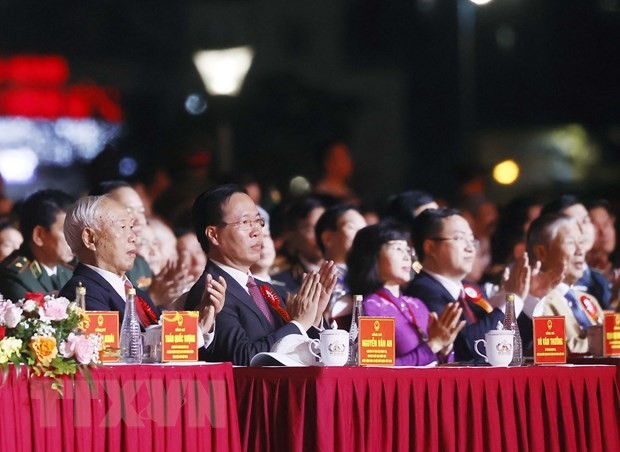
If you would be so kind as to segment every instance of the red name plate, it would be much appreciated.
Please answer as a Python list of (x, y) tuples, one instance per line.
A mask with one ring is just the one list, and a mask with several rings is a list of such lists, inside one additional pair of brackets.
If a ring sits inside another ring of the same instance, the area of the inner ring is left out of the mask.
[(361, 317), (359, 328), (359, 353), (360, 365), (384, 366), (395, 365), (395, 319), (390, 317)]
[(104, 348), (100, 353), (99, 358), (101, 362), (116, 362), (120, 360), (119, 349), (119, 313), (115, 311), (85, 311), (89, 318), (89, 326), (84, 334), (88, 335), (93, 334), (98, 334), (102, 335)]
[(198, 332), (198, 323), (199, 313), (195, 311), (180, 311), (176, 312), (168, 312), (162, 314), (162, 362), (177, 362), (198, 361), (198, 356), (197, 338)]
[(620, 356), (620, 313), (605, 313), (604, 318), (604, 354), (607, 356)]
[(537, 364), (551, 364), (566, 363), (567, 354), (566, 351), (565, 320), (565, 316), (545, 316), (533, 318), (534, 352), (534, 362)]

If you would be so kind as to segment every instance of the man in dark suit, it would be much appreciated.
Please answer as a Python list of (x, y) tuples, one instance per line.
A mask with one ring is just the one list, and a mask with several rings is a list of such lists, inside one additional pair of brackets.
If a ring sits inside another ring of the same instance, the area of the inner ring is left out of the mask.
[[(121, 319), (125, 312), (126, 290), (133, 286), (125, 274), (132, 268), (136, 255), (136, 235), (132, 229), (134, 220), (126, 208), (116, 201), (106, 196), (89, 196), (80, 199), (68, 209), (65, 227), (67, 241), (76, 254), (80, 262), (74, 272), (73, 276), (61, 290), (60, 295), (71, 300), (75, 299), (76, 289), (81, 283), (86, 289), (86, 310), (118, 311)], [(161, 311), (153, 303), (147, 294), (137, 288), (136, 293), (136, 310), (142, 327), (157, 324)], [(201, 315), (200, 325), (204, 335), (212, 326), (214, 316), (221, 307), (221, 303), (218, 309), (205, 310), (200, 305)], [(204, 299), (199, 301), (204, 305)]]
[(322, 315), (336, 281), (334, 263), (330, 262), (324, 265), (320, 274), (313, 272), (307, 275), (298, 294), (294, 296), (286, 309), (282, 300), (271, 285), (253, 278), (249, 269), (260, 257), (262, 241), (262, 231), (265, 221), (260, 215), (255, 204), (242, 187), (230, 184), (213, 187), (199, 196), (194, 203), (192, 215), (197, 237), (208, 257), (208, 262), (203, 274), (189, 292), (186, 303), (187, 309), (191, 309), (199, 303), (209, 274), (214, 279), (221, 277), (226, 281), (227, 286), (225, 303), (217, 318), (214, 341), (202, 357), (208, 361), (231, 361), (236, 365), (249, 365), (253, 356), (260, 352), (268, 352), (276, 341), (290, 334), (308, 334), (316, 338), (322, 325)]
[(65, 210), (74, 200), (71, 196), (61, 191), (49, 189), (36, 192), (24, 201), (18, 210), (19, 216), (20, 230), (24, 238), (22, 246), (7, 257), (0, 265), (0, 292), (6, 298), (16, 301), (24, 297), (27, 292), (56, 293), (68, 281), (72, 274), (73, 268), (71, 264), (74, 258), (73, 254), (65, 239), (63, 229), (66, 214)]
[[(416, 217), (413, 224), (415, 250), (422, 262), (423, 269), (406, 288), (405, 293), (420, 299), (426, 304), (430, 311), (440, 315), (449, 304), (457, 302), (461, 305), (466, 325), (456, 338), (454, 345), (455, 358), (459, 361), (470, 360), (477, 357), (473, 348), (475, 339), (484, 339), (486, 332), (497, 328), (498, 321), (504, 323), (505, 292), (500, 293), (487, 303), (483, 303), (479, 288), (463, 283), (463, 279), (472, 269), (478, 243), (467, 221), (455, 209), (441, 208), (426, 210)], [(513, 271), (511, 280), (506, 283), (506, 291), (517, 294), (515, 306), (517, 317), (523, 308), (523, 299), (527, 294), (529, 283), (529, 267), (526, 261)]]

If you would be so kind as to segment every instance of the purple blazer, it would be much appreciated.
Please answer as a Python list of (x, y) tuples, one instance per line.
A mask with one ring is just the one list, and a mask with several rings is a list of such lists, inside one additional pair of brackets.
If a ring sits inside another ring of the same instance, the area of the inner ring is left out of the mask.
[[(429, 311), (423, 302), (415, 298), (404, 295), (395, 298), (387, 289), (382, 288), (376, 293), (366, 296), (363, 302), (364, 315), (376, 317), (395, 317), (395, 327), (396, 365), (424, 366), (434, 361), (443, 362), (454, 361), (453, 352), (447, 357), (439, 353), (433, 353), (427, 343), (423, 341), (411, 318), (412, 312), (418, 325), (426, 335), (428, 325)], [(387, 297), (395, 303), (388, 301), (383, 297)]]

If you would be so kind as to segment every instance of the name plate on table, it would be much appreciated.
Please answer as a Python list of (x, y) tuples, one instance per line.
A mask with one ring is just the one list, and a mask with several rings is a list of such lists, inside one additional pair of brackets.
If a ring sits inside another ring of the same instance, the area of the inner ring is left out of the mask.
[(604, 318), (604, 355), (609, 356), (620, 356), (620, 313), (605, 313)]
[(395, 365), (395, 319), (391, 317), (360, 317), (359, 332), (359, 355), (360, 365), (387, 366), (391, 366)]
[(198, 349), (197, 342), (199, 313), (196, 311), (179, 311), (175, 312), (164, 312), (161, 317), (162, 319), (162, 362), (185, 362), (198, 360)]
[(534, 364), (565, 364), (567, 358), (565, 334), (565, 316), (543, 316), (533, 318), (534, 354)]
[(118, 362), (120, 358), (119, 349), (119, 313), (116, 311), (85, 311), (89, 318), (89, 326), (85, 333), (86, 335), (95, 334), (100, 334), (103, 339), (104, 350), (101, 351), (99, 358), (101, 362)]

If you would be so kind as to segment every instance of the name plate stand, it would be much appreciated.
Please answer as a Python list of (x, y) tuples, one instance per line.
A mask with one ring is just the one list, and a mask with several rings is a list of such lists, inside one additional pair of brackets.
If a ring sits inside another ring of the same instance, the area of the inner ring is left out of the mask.
[(604, 345), (604, 355), (609, 356), (620, 356), (620, 313), (605, 313), (604, 318), (604, 333), (603, 337)]
[(198, 330), (198, 323), (199, 313), (196, 311), (179, 311), (175, 312), (164, 312), (161, 317), (162, 319), (162, 362), (189, 362), (198, 360), (198, 348), (197, 344)]
[(120, 358), (119, 347), (119, 326), (120, 328), (119, 313), (116, 311), (85, 311), (89, 319), (89, 326), (85, 332), (86, 335), (95, 334), (100, 334), (103, 339), (104, 350), (100, 351), (100, 361), (104, 363), (107, 362), (118, 362)]
[(391, 366), (395, 365), (395, 319), (392, 317), (360, 317), (359, 338), (359, 361), (360, 365), (377, 366)]
[(562, 316), (543, 316), (533, 318), (534, 354), (534, 364), (565, 364), (567, 359), (565, 325), (565, 318)]

